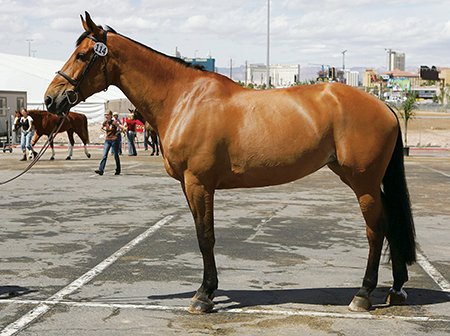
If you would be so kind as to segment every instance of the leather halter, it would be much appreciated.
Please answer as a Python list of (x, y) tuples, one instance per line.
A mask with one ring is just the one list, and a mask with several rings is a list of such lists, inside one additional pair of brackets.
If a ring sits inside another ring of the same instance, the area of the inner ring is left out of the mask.
[[(75, 88), (72, 90), (66, 90), (64, 94), (67, 100), (71, 106), (76, 105), (80, 94), (80, 86), (82, 82), (89, 72), (92, 67), (95, 63), (98, 58), (101, 57), (105, 59), (105, 63), (103, 69), (106, 86), (104, 90), (105, 92), (109, 86), (106, 67), (106, 54), (102, 56), (96, 52), (94, 52), (89, 61), (89, 62), (81, 74), (77, 79), (72, 78), (61, 70), (55, 72), (68, 81)], [(107, 35), (107, 31), (104, 31), (104, 35), (102, 41), (90, 35), (85, 36), (96, 43), (102, 42), (106, 47)]]

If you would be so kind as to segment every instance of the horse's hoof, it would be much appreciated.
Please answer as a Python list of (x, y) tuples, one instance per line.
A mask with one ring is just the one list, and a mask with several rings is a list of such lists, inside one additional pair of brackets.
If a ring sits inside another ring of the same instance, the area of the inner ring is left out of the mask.
[(53, 156), (49, 159), (51, 160), (55, 160), (55, 158)]
[(395, 305), (403, 305), (405, 302), (407, 298), (407, 294), (403, 289), (403, 288), (399, 291), (397, 291), (392, 288), (391, 288), (386, 298), (386, 304), (390, 306)]
[(188, 309), (189, 312), (193, 314), (200, 314), (209, 313), (213, 310), (214, 304), (212, 300), (208, 299), (205, 301), (197, 299), (192, 299)]
[(91, 154), (87, 153), (89, 154), (86, 154), (87, 158), (91, 158)]
[(371, 307), (372, 306), (370, 301), (369, 298), (358, 296), (354, 296), (354, 297), (348, 308), (349, 308), (350, 311), (358, 312), (362, 312), (369, 311)]
[(71, 160), (71, 156), (67, 156), (69, 157), (66, 157), (66, 160)]

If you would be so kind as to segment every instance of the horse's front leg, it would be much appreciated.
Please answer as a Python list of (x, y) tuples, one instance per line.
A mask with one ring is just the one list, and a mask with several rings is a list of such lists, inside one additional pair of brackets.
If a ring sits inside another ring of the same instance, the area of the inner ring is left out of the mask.
[(31, 143), (32, 148), (38, 141), (40, 139), (41, 135), (36, 132), (35, 132), (32, 138)]
[[(35, 132), (31, 140), (31, 144), (30, 142), (32, 148), (33, 148), (36, 143), (37, 143), (41, 136), (41, 135), (36, 132)], [(32, 150), (30, 154), (30, 159), (31, 157), (32, 154), (35, 158), (36, 157), (38, 153), (32, 149)]]
[(212, 300), (214, 296), (214, 292), (218, 287), (218, 281), (214, 255), (214, 247), (215, 241), (214, 230), (213, 207), (214, 189), (208, 188), (197, 179), (196, 177), (187, 172), (183, 185), (183, 189), (195, 222), (198, 242), (202, 254), (204, 271), (202, 284), (192, 299), (189, 308), (190, 313), (205, 313), (210, 312), (213, 308), (214, 304)]
[(52, 155), (50, 159), (50, 160), (54, 160), (55, 159), (55, 155), (54, 144), (53, 139), (50, 139), (49, 143), (52, 151)]

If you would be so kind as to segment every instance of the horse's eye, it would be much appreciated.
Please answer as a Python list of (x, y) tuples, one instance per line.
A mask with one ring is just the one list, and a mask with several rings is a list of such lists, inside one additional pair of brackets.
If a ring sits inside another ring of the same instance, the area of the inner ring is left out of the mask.
[(86, 58), (86, 54), (84, 53), (80, 53), (82, 52), (78, 53), (76, 56), (76, 59), (79, 60), (84, 61)]

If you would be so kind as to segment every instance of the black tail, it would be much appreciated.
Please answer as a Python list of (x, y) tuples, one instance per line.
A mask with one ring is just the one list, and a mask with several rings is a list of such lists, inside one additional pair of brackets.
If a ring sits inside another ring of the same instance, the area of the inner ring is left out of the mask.
[(399, 127), (398, 135), (395, 148), (383, 179), (383, 193), (388, 215), (388, 225), (386, 234), (391, 250), (395, 249), (405, 262), (410, 265), (416, 261), (416, 248), (414, 223), (412, 215), (409, 194), (405, 177), (404, 164), (402, 135)]

